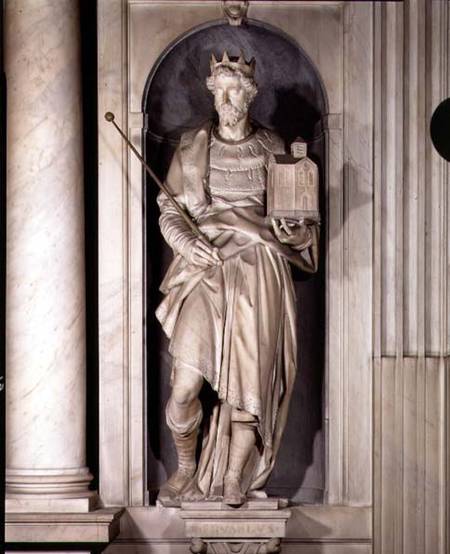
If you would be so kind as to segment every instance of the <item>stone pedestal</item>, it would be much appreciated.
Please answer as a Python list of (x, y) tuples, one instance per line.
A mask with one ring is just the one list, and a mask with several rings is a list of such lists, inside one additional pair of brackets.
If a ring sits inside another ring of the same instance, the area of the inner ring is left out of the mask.
[(120, 520), (123, 510), (113, 508), (97, 510), (91, 513), (62, 513), (58, 514), (40, 513), (27, 514), (17, 513), (7, 513), (5, 518), (6, 528), (6, 538), (8, 543), (18, 542), (23, 543), (33, 543), (38, 546), (47, 543), (86, 543), (92, 546), (96, 543), (105, 544), (109, 542), (120, 532)]
[(190, 551), (194, 553), (209, 554), (265, 554), (281, 552), (281, 540), (286, 534), (286, 524), (292, 513), (286, 507), (286, 502), (279, 499), (262, 499), (260, 500), (250, 500), (240, 508), (232, 508), (219, 501), (215, 502), (190, 502), (182, 503), (179, 515), (184, 520), (186, 536), (191, 539)]

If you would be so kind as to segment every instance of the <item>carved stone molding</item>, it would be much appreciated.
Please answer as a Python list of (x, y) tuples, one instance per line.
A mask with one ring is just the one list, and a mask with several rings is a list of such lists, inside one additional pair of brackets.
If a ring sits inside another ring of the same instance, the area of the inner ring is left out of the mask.
[(186, 536), (191, 538), (190, 551), (194, 554), (268, 554), (281, 552), (281, 540), (286, 534), (286, 524), (291, 515), (291, 511), (285, 508), (285, 501), (275, 498), (265, 499), (250, 499), (241, 507), (237, 509), (227, 506), (218, 501), (187, 502), (182, 504), (179, 515), (184, 520)]
[(240, 1), (228, 0), (222, 0), (222, 8), (224, 15), (228, 20), (229, 24), (233, 26), (239, 26), (246, 19), (249, 5), (249, 0)]
[(267, 541), (247, 542), (242, 542), (238, 543), (234, 542), (211, 542), (200, 539), (192, 539), (190, 547), (190, 551), (194, 554), (269, 554), (281, 552), (281, 539), (277, 538), (274, 538)]

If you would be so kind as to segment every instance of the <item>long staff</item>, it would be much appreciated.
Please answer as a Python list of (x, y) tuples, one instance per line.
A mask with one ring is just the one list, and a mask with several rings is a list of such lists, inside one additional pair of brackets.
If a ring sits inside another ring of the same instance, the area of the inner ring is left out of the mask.
[(128, 139), (127, 137), (115, 121), (115, 115), (111, 112), (106, 112), (104, 117), (107, 121), (112, 123), (123, 139), (127, 144), (157, 185), (166, 195), (174, 207), (195, 235), (208, 245), (209, 243), (208, 239), (203, 234), (198, 227), (178, 203), (166, 187), (155, 174), (151, 168), (145, 161), (134, 146)]

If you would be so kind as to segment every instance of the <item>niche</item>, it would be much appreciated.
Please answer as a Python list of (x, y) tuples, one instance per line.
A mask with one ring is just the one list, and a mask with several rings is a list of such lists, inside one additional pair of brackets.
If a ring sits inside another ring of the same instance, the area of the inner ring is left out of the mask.
[[(176, 40), (161, 56), (148, 76), (143, 99), (144, 126), (142, 138), (146, 160), (163, 181), (172, 156), (182, 133), (214, 117), (213, 100), (205, 85), (211, 52), (221, 59), (224, 49), (231, 55), (239, 55), (241, 48), (247, 58), (256, 57), (256, 75), (259, 91), (251, 109), (251, 117), (265, 127), (276, 130), (289, 145), (299, 135), (308, 142), (308, 155), (318, 164), (321, 187), (320, 200), (323, 228), (326, 224), (325, 215), (326, 135), (322, 127), (322, 120), (327, 111), (327, 100), (321, 79), (308, 57), (295, 41), (278, 29), (254, 19), (239, 27), (232, 27), (222, 21), (214, 21), (196, 28)], [(266, 489), (268, 493), (290, 497), (297, 502), (322, 503), (325, 482), (324, 467), (323, 399), (325, 326), (325, 243), (322, 231), (320, 268), (316, 275), (308, 276), (294, 271), (294, 280), (297, 296), (298, 372), (281, 449)], [(173, 254), (161, 237), (158, 225), (157, 188), (152, 185), (145, 188), (146, 230), (146, 292), (148, 399), (148, 479), (150, 499), (154, 499), (158, 488), (176, 468), (176, 456), (169, 430), (165, 424), (164, 408), (170, 392), (171, 361), (167, 341), (153, 313), (161, 300), (159, 287)]]

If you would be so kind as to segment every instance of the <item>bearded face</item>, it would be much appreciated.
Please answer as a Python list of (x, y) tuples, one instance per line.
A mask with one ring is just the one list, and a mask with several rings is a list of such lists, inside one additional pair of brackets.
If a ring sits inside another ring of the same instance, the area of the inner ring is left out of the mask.
[(247, 110), (235, 106), (230, 102), (226, 102), (218, 105), (216, 103), (216, 109), (218, 113), (221, 123), (225, 125), (233, 127), (242, 119), (247, 115)]
[(239, 75), (220, 75), (216, 77), (214, 90), (215, 106), (221, 124), (233, 127), (241, 120), (247, 116), (249, 107), (249, 103), (246, 91), (242, 85)]

